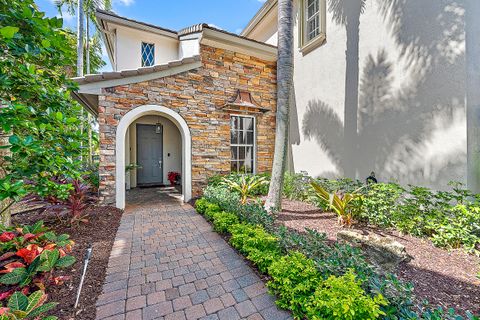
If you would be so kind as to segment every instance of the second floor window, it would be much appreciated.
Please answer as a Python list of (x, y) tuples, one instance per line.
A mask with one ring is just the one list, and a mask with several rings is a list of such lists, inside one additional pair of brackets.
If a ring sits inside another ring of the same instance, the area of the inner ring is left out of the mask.
[(155, 63), (155, 45), (150, 43), (146, 43), (142, 42), (141, 47), (141, 63), (142, 67), (146, 67), (153, 66)]
[(322, 44), (325, 39), (326, 25), (325, 21), (326, 19), (326, 0), (303, 0), (300, 2), (302, 5), (302, 10), (301, 14), (302, 18), (302, 23), (300, 29), (300, 46), (305, 54), (306, 53), (312, 50), (316, 47)]

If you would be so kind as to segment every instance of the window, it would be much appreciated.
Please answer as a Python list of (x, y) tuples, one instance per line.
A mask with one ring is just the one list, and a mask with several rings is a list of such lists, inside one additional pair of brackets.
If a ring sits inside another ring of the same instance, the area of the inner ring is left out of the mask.
[(150, 43), (146, 43), (142, 42), (141, 47), (141, 59), (142, 59), (141, 63), (142, 67), (146, 67), (153, 66), (155, 62), (155, 45)]
[(300, 29), (300, 45), (302, 52), (307, 53), (322, 44), (325, 40), (326, 18), (326, 0), (303, 0), (302, 20), (303, 20), (302, 26)]
[(255, 159), (255, 118), (248, 116), (241, 116), (231, 115), (231, 171), (235, 173), (254, 173)]

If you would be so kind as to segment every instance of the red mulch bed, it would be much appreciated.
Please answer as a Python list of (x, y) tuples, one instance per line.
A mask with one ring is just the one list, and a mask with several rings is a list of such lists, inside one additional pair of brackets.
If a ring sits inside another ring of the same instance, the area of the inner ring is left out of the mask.
[[(12, 220), (13, 224), (32, 224), (39, 220), (43, 220), (47, 226), (58, 234), (68, 233), (75, 243), (72, 254), (77, 260), (70, 270), (59, 270), (55, 275), (65, 275), (71, 278), (60, 286), (52, 286), (46, 289), (50, 300), (60, 303), (49, 315), (54, 315), (61, 319), (94, 320), (96, 313), (96, 300), (101, 293), (111, 249), (123, 212), (113, 207), (96, 207), (87, 211), (89, 222), (71, 226), (58, 220), (54, 214), (46, 212), (40, 214), (32, 212), (14, 215)], [(81, 275), (83, 268), (85, 252), (91, 244), (93, 248), (93, 253), (87, 271), (78, 308), (73, 308)]]
[[(480, 314), (480, 281), (477, 277), (480, 267), (480, 258), (466, 253), (461, 250), (454, 250), (448, 251), (434, 246), (429, 240), (401, 234), (395, 231), (380, 230), (366, 226), (357, 225), (352, 228), (364, 234), (373, 233), (383, 236), (390, 236), (405, 246), (407, 252), (413, 259), (400, 265), (397, 271), (399, 277), (414, 284), (416, 297), (420, 301), (427, 300), (434, 305), (446, 308), (454, 308), (458, 311), (470, 310), (476, 314)], [(283, 200), (283, 210), (276, 218), (287, 227), (301, 231), (307, 228), (326, 233), (329, 240), (336, 240), (336, 233), (343, 229), (337, 222), (337, 216), (332, 213), (325, 213), (313, 205), (297, 201)]]

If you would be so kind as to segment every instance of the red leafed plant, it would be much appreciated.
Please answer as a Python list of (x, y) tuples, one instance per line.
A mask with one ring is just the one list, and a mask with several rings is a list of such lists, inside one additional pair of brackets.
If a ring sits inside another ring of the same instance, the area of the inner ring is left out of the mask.
[(178, 181), (180, 178), (180, 174), (181, 173), (177, 172), (171, 171), (173, 172), (168, 172), (168, 179), (170, 183), (172, 186), (175, 185), (176, 181)]
[(48, 285), (61, 284), (66, 278), (53, 275), (56, 269), (69, 267), (75, 262), (75, 258), (67, 254), (71, 252), (74, 242), (70, 240), (68, 235), (64, 234), (58, 236), (53, 232), (44, 227), (43, 222), (40, 221), (32, 226), (23, 226), (15, 228), (0, 228), (0, 302), (9, 298), (14, 294), (19, 291), (26, 295), (34, 288), (44, 290)]
[(71, 182), (72, 188), (66, 198), (62, 198), (55, 196), (42, 197), (35, 195), (25, 198), (25, 201), (34, 205), (43, 205), (45, 210), (56, 212), (60, 215), (64, 215), (66, 214), (70, 216), (70, 222), (88, 222), (85, 212), (88, 208), (97, 202), (97, 196), (93, 189), (88, 185), (79, 180), (72, 180)]

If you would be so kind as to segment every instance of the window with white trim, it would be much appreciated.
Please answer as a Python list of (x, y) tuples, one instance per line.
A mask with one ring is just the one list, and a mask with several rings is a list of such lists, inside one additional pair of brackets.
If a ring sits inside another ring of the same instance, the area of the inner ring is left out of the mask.
[(231, 115), (231, 172), (238, 173), (254, 173), (255, 169), (255, 118), (250, 116), (245, 116)]
[(151, 43), (148, 43), (142, 42), (141, 47), (141, 65), (142, 67), (146, 67), (153, 66), (155, 63), (155, 45)]
[(302, 23), (300, 39), (300, 45), (302, 49), (310, 49), (307, 47), (315, 47), (322, 44), (325, 39), (326, 19), (326, 0), (302, 0)]

